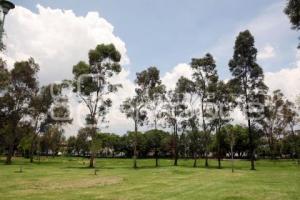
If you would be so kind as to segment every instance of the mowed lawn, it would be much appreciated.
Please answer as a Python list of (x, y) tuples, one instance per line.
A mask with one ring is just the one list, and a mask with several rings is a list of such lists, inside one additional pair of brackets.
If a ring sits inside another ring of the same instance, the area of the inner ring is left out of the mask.
[[(150, 159), (137, 161), (140, 168), (136, 170), (131, 168), (133, 162), (128, 159), (97, 159), (98, 170), (97, 175), (94, 175), (94, 170), (87, 168), (88, 163), (88, 159), (76, 158), (42, 158), (41, 163), (29, 164), (28, 160), (19, 158), (14, 160), (13, 165), (7, 166), (3, 164), (5, 158), (2, 158), (0, 165), (0, 199), (7, 200), (29, 199), (34, 200), (52, 199), (59, 200), (89, 199), (118, 200), (159, 200), (164, 199), (173, 200), (177, 199), (196, 200), (287, 200), (293, 200), (300, 199), (300, 166), (297, 166), (295, 161), (268, 161), (262, 160), (257, 162), (257, 171), (249, 171), (249, 162), (245, 161), (235, 161), (236, 169), (235, 173), (231, 173), (230, 161), (223, 161), (224, 169), (216, 169), (217, 163), (215, 160), (210, 160), (210, 168), (203, 168), (203, 160), (198, 162), (199, 166), (197, 169), (192, 167), (193, 160), (180, 160), (178, 167), (171, 166), (174, 161), (168, 160), (160, 160), (161, 167), (157, 168), (153, 167), (155, 161)], [(19, 173), (21, 164), (24, 172)]]

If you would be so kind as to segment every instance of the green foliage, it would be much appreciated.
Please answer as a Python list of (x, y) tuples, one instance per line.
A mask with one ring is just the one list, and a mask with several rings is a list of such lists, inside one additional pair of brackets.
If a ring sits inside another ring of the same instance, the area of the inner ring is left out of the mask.
[(292, 24), (292, 28), (295, 29), (299, 30), (300, 28), (300, 2), (297, 0), (288, 0), (288, 2), (284, 11), (288, 16)]
[(254, 45), (254, 38), (251, 34), (247, 29), (246, 31), (240, 33), (236, 39), (234, 50), (233, 58), (229, 61), (229, 68), (231, 72), (233, 77), (229, 83), (231, 87), (236, 93), (237, 97), (237, 102), (245, 113), (248, 122), (250, 150), (251, 158), (251, 169), (254, 170), (255, 168), (254, 163), (255, 157), (255, 153), (254, 136), (251, 129), (261, 118), (263, 114), (261, 110), (265, 100), (265, 96), (267, 92), (268, 88), (264, 83), (264, 76), (262, 68), (256, 63), (257, 50)]

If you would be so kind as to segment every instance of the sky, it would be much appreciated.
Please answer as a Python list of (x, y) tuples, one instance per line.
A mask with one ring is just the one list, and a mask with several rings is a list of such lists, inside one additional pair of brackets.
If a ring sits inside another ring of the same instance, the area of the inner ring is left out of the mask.
[[(124, 1), (106, 0), (13, 0), (17, 7), (8, 14), (5, 26), (6, 34), (5, 41), (7, 48), (3, 56), (11, 67), (14, 61), (33, 57), (40, 64), (39, 83), (44, 84), (72, 78), (72, 66), (81, 60), (87, 60), (87, 52), (100, 43), (113, 43), (123, 56), (121, 62), (124, 69), (120, 75), (114, 80), (123, 84), (123, 89), (112, 97), (116, 102), (109, 116), (111, 122), (108, 131), (116, 132), (121, 134), (133, 128), (119, 111), (119, 103), (128, 96), (133, 95), (134, 85), (133, 81), (136, 73), (150, 66), (155, 66), (160, 69), (163, 82), (170, 88), (174, 87), (177, 80), (181, 75), (190, 76), (191, 72), (188, 65), (192, 57), (202, 57), (208, 52), (214, 56), (219, 74), (222, 79), (229, 79), (228, 61), (232, 57), (235, 38), (239, 32), (249, 29), (255, 38), (257, 47), (259, 51), (258, 60), (266, 75), (265, 81), (271, 90), (282, 89), (288, 98), (292, 99), (299, 93), (300, 75), (300, 55), (297, 48), (299, 33), (290, 29), (290, 23), (283, 11), (285, 4), (285, 0), (188, 0), (184, 1), (174, 0), (130, 0)], [(68, 134), (73, 134), (79, 126), (76, 121), (69, 129)], [(84, 107), (76, 105), (77, 113), (83, 113)]]

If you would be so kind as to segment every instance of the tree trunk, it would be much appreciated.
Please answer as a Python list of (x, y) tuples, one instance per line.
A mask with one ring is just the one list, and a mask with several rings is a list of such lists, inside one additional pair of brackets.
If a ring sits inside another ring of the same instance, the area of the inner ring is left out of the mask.
[[(218, 143), (218, 168), (221, 169), (221, 152), (220, 141), (218, 141), (219, 145)], [(219, 131), (220, 131), (220, 130), (219, 129)]]
[(178, 132), (177, 127), (177, 121), (174, 125), (174, 132), (173, 141), (174, 139), (173, 144), (173, 146), (174, 150), (173, 148), (174, 158), (174, 166), (178, 166), (178, 154), (177, 139), (177, 130)]
[(231, 145), (231, 162), (232, 174), (234, 171), (234, 158), (233, 149), (233, 145)]
[(194, 155), (194, 162), (193, 167), (196, 168), (197, 166), (197, 155)]
[(89, 166), (90, 168), (94, 168), (94, 162), (95, 156), (94, 152), (92, 152), (90, 158), (90, 162)]
[(249, 143), (250, 148), (249, 150), (250, 154), (251, 166), (251, 170), (255, 170), (255, 154), (254, 150), (253, 137), (251, 127), (251, 123), (249, 117), (249, 113), (248, 116), (248, 125), (249, 137), (249, 141), (250, 145)]
[(34, 150), (34, 140), (36, 139), (33, 139), (32, 143), (31, 141), (30, 152), (30, 156), (29, 154), (30, 159), (30, 163), (33, 163), (34, 162), (33, 158)]
[(218, 168), (221, 169), (221, 159), (219, 155), (218, 158)]
[(6, 158), (6, 162), (4, 162), (8, 165), (12, 164), (11, 163), (12, 158), (14, 151), (14, 145), (12, 144), (9, 145), (8, 153)]
[(157, 148), (155, 151), (155, 166), (158, 167), (159, 166), (158, 161), (158, 153), (159, 155)]
[(136, 169), (137, 167), (137, 134), (138, 130), (137, 123), (135, 120), (135, 131), (134, 146), (134, 151), (133, 155), (134, 153), (133, 158), (133, 168)]
[(208, 161), (208, 154), (206, 150), (205, 155), (205, 167), (208, 167), (209, 166)]

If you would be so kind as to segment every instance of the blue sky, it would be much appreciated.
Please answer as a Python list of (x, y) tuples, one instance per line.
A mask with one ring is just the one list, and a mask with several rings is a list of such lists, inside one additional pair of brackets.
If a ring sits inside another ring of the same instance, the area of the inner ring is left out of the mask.
[[(122, 39), (126, 44), (127, 53), (130, 59), (130, 64), (128, 67), (132, 73), (130, 75), (133, 79), (135, 73), (149, 66), (157, 66), (163, 74), (170, 70), (179, 63), (188, 63), (192, 57), (198, 57), (202, 56), (209, 51), (216, 57), (217, 63), (220, 73), (223, 78), (228, 78), (228, 71), (227, 64), (232, 54), (232, 50), (237, 31), (242, 31), (244, 26), (248, 28), (249, 23), (269, 12), (275, 16), (273, 21), (277, 21), (276, 16), (286, 18), (282, 10), (284, 4), (284, 0), (205, 0), (189, 0), (185, 1), (165, 0), (129, 0), (125, 1), (107, 0), (14, 0), (15, 4), (20, 5), (35, 12), (37, 11), (36, 5), (48, 6), (52, 8), (67, 9), (73, 10), (75, 14), (84, 16), (90, 11), (95, 11), (99, 12), (101, 16), (114, 26), (114, 33)], [(285, 33), (290, 33), (283, 36), (273, 37), (275, 33), (270, 31), (270, 37), (255, 38), (259, 41), (260, 49), (267, 45), (271, 45), (276, 51), (276, 56), (270, 59), (260, 61), (266, 71), (277, 71), (280, 69), (291, 66), (295, 59), (295, 50), (297, 43), (297, 34), (289, 28), (288, 20), (286, 26), (282, 27)], [(281, 8), (270, 10), (274, 5)]]

